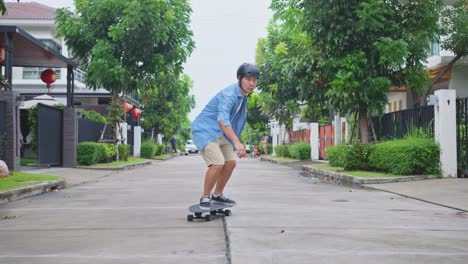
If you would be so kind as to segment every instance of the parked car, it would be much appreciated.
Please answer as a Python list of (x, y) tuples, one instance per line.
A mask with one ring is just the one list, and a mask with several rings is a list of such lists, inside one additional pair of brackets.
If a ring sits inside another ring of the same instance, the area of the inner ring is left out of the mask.
[(186, 144), (185, 145), (185, 155), (187, 155), (191, 153), (198, 153), (198, 149), (196, 145), (194, 144), (192, 140), (187, 140)]

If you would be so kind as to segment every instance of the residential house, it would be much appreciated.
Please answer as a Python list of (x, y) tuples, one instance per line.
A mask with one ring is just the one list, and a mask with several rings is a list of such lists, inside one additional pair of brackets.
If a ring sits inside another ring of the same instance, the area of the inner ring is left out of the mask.
[[(449, 89), (456, 90), (457, 97), (468, 97), (468, 86), (466, 85), (468, 82), (468, 58), (461, 58), (450, 71), (443, 75), (441, 79), (434, 85), (434, 90), (445, 89)], [(447, 65), (455, 56), (452, 52), (441, 48), (440, 43), (435, 42), (429, 44), (428, 56), (425, 65), (429, 74), (430, 78), (434, 78), (438, 73), (447, 67)], [(388, 104), (385, 111), (386, 113), (413, 108), (414, 102), (411, 92), (407, 87), (404, 86), (400, 87), (391, 87), (388, 96)], [(456, 0), (444, 0), (445, 4), (449, 6), (454, 4)], [(443, 35), (440, 40), (443, 41), (445, 37)]]
[[(57, 38), (56, 35), (55, 15), (56, 9), (36, 2), (23, 2), (6, 2), (7, 13), (3, 16), (0, 16), (0, 25), (13, 25), (21, 28), (34, 37), (40, 40), (45, 44), (61, 53), (65, 58), (73, 57), (63, 38)], [(66, 104), (66, 94), (67, 80), (66, 76), (67, 68), (54, 68), (58, 80), (51, 84), (50, 90), (41, 79), (41, 73), (47, 68), (39, 67), (14, 67), (13, 72), (13, 90), (20, 92), (25, 98), (25, 100), (29, 100), (39, 95), (48, 94), (61, 103)], [(110, 93), (104, 89), (99, 89), (95, 91), (87, 88), (84, 82), (84, 72), (77, 67), (74, 71), (74, 104), (84, 106), (107, 105), (110, 101)]]

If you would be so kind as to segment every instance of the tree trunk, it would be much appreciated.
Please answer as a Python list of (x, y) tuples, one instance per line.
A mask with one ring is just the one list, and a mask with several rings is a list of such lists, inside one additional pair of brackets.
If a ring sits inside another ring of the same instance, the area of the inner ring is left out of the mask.
[(367, 111), (359, 111), (359, 122), (361, 137), (361, 143), (364, 144), (368, 144), (369, 140), (368, 121)]
[(377, 142), (378, 141), (377, 138), (376, 134), (372, 120), (372, 118), (369, 118), (369, 122), (371, 129), (374, 142)]
[(357, 134), (357, 129), (356, 129), (358, 121), (358, 115), (357, 117), (358, 112), (357, 111), (354, 115), (354, 120), (352, 128), (350, 137), (348, 138), (348, 142), (346, 143), (351, 144), (353, 143), (354, 136), (355, 130)]

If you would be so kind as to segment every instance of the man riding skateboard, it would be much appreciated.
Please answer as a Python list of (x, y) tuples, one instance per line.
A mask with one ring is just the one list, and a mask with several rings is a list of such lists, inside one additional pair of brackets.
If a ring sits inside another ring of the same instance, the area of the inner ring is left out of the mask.
[[(236, 164), (234, 153), (234, 147), (237, 152), (237, 156), (241, 158), (246, 157), (246, 151), (239, 139), (241, 133), (244, 128), (246, 121), (247, 101), (246, 96), (254, 91), (259, 75), (259, 70), (255, 65), (247, 63), (240, 65), (237, 71), (237, 78), (238, 82), (227, 87), (216, 94), (192, 123), (191, 130), (194, 142), (200, 150), (200, 153), (208, 167), (205, 177), (204, 186), (204, 191), (200, 201), (199, 207), (203, 210), (209, 210), (211, 206), (211, 201), (232, 205), (236, 204), (234, 200), (230, 199), (223, 194), (224, 189), (231, 176)], [(210, 194), (215, 186), (215, 189), (212, 195)]]

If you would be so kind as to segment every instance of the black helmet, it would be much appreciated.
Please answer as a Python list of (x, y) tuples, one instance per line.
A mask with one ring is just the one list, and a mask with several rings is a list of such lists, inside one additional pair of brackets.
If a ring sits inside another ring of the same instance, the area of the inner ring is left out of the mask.
[(246, 63), (242, 63), (244, 64), (240, 65), (237, 71), (237, 78), (248, 77), (254, 77), (258, 79), (259, 77), (259, 70), (254, 64)]

